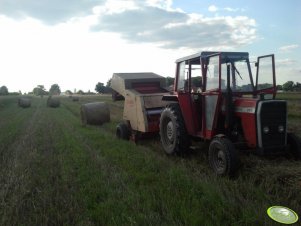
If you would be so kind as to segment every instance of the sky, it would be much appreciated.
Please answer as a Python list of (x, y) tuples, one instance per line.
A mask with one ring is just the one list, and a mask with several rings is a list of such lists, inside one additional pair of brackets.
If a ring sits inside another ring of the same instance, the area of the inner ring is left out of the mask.
[(58, 84), (62, 91), (72, 90), (94, 91), (95, 85), (99, 82), (106, 83), (111, 77), (113, 73), (130, 72), (153, 72), (163, 76), (174, 76), (176, 59), (205, 50), (218, 51), (247, 51), (254, 60), (257, 56), (275, 53), (277, 84), (282, 84), (288, 81), (301, 82), (301, 0), (254, 0), (250, 1), (230, 0), (211, 1), (207, 0), (75, 0), (0, 0), (0, 86), (5, 85), (10, 92), (30, 92), (38, 85), (44, 85), (47, 91), (52, 84)]

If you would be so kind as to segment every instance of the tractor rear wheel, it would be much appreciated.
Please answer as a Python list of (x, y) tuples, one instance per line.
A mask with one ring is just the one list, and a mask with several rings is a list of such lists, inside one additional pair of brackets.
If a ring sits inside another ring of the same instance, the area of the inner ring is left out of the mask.
[(180, 108), (178, 104), (172, 104), (168, 106), (167, 106), (163, 111), (160, 118), (160, 134), (161, 142), (165, 152), (170, 155), (172, 154), (176, 154), (184, 151), (188, 149), (190, 145), (190, 140), (186, 130), (185, 125)]
[(239, 160), (238, 153), (233, 144), (230, 140), (224, 137), (215, 137), (211, 142), (209, 146), (209, 163), (211, 167), (217, 175), (222, 176), (231, 176), (235, 173), (238, 168), (239, 164)]
[(116, 137), (119, 139), (129, 140), (130, 136), (130, 131), (128, 126), (127, 123), (123, 122), (122, 122), (118, 124), (116, 130)]
[(297, 136), (295, 134), (291, 133), (287, 133), (287, 141), (289, 154), (291, 154), (295, 159), (300, 160), (301, 160), (301, 143)]

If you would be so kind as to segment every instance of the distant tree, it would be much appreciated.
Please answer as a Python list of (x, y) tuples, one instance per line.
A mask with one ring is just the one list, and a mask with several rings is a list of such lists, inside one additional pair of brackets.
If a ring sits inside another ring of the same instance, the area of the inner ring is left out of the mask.
[(240, 91), (249, 92), (247, 91), (252, 91), (253, 90), (253, 86), (251, 84), (247, 84), (245, 85), (240, 86), (242, 87), (237, 87), (237, 89), (239, 89)]
[(296, 83), (294, 86), (294, 91), (301, 92), (301, 83), (297, 82)]
[(283, 89), (282, 85), (277, 85), (276, 89), (277, 87), (277, 90), (283, 90)]
[(174, 83), (174, 77), (166, 77), (166, 85), (167, 87), (173, 85)]
[(112, 92), (112, 88), (110, 86), (110, 80), (108, 81), (106, 86), (104, 86), (104, 83), (102, 83), (98, 82), (95, 87), (95, 91), (98, 93), (103, 94), (110, 93)]
[(85, 94), (92, 95), (96, 94), (95, 93), (90, 91), (89, 89)]
[(106, 87), (111, 87), (111, 83), (112, 79), (111, 77), (107, 82)]
[(68, 95), (72, 95), (73, 94), (70, 90), (66, 90), (65, 93)]
[(6, 86), (1, 86), (0, 89), (0, 95), (8, 95), (9, 94), (8, 89)]
[(9, 95), (16, 96), (20, 95), (20, 93), (18, 92), (10, 92)]
[(78, 93), (76, 94), (84, 95), (85, 94), (82, 90), (80, 90), (76, 92)]
[(49, 92), (50, 95), (59, 95), (61, 92), (60, 88), (58, 84), (53, 84), (50, 89)]
[(38, 86), (33, 89), (33, 94), (39, 96), (40, 96), (42, 97), (48, 93), (46, 91), (44, 85), (36, 85)]
[(104, 83), (98, 82), (95, 87), (95, 91), (98, 93), (105, 93), (105, 88)]
[(284, 86), (282, 86), (284, 91), (293, 91), (294, 86), (294, 82), (292, 81), (287, 81), (287, 82), (282, 85)]
[(273, 85), (269, 83), (265, 83), (261, 84), (258, 84), (257, 89), (258, 90), (265, 89), (273, 87)]
[(200, 76), (195, 76), (197, 77), (192, 77), (191, 79), (192, 85), (198, 87), (202, 87), (202, 77)]

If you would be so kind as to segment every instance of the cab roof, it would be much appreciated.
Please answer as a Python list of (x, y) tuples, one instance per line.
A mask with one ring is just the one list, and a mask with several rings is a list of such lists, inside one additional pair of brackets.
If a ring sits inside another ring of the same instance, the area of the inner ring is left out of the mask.
[(193, 59), (198, 58), (205, 58), (212, 55), (217, 54), (221, 54), (222, 61), (227, 60), (225, 59), (240, 60), (248, 59), (249, 57), (249, 53), (247, 52), (227, 52), (209, 51), (204, 51), (202, 52), (201, 52), (191, 55), (177, 59), (176, 62), (177, 63)]

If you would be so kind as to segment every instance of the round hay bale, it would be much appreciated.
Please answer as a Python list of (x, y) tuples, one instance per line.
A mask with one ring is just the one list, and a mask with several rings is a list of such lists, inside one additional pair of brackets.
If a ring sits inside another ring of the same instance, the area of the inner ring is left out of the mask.
[(47, 100), (47, 106), (49, 107), (56, 108), (60, 106), (60, 99), (57, 97), (49, 97)]
[(24, 97), (20, 97), (18, 100), (18, 106), (24, 108), (29, 108), (31, 105), (31, 99)]
[(75, 101), (73, 102), (78, 101), (79, 101), (79, 97), (77, 96), (72, 96), (72, 101)]
[(108, 104), (104, 102), (92, 102), (94, 103), (89, 103), (81, 105), (80, 114), (81, 112), (81, 120), (83, 125), (89, 124), (92, 125), (101, 125), (106, 122), (110, 122), (110, 112)]

